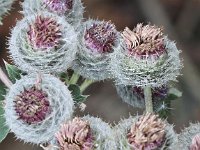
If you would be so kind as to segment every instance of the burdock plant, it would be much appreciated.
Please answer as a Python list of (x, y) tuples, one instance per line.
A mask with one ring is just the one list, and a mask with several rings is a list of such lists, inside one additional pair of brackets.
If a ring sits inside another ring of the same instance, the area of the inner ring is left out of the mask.
[[(11, 30), (11, 34), (8, 43), (8, 47), (12, 64), (5, 62), (7, 76), (0, 67), (0, 78), (5, 86), (0, 87), (0, 126), (0, 142), (6, 137), (9, 132), (13, 132), (17, 139), (30, 143), (39, 145), (46, 150), (165, 150), (173, 150), (180, 149), (199, 150), (200, 136), (199, 124), (196, 124), (186, 129), (180, 134), (176, 134), (171, 124), (161, 117), (168, 117), (172, 100), (181, 96), (181, 92), (172, 87), (171, 83), (176, 81), (182, 67), (182, 61), (179, 56), (181, 51), (177, 49), (176, 44), (163, 34), (163, 29), (154, 25), (149, 24), (145, 25), (140, 23), (132, 31), (127, 27), (122, 31), (117, 31), (116, 26), (110, 21), (106, 21), (90, 19), (83, 19), (83, 6), (81, 0), (25, 0), (21, 3), (23, 18), (17, 22), (15, 27)], [(74, 112), (79, 108), (84, 112), (88, 95), (83, 95), (84, 90), (95, 81), (96, 82), (102, 80), (114, 80), (118, 95), (127, 103), (135, 107), (145, 108), (145, 112), (141, 115), (131, 116), (127, 119), (122, 119), (115, 127), (109, 124), (96, 117), (86, 116), (76, 116)], [(10, 8), (12, 1), (2, 1), (0, 4), (0, 16)]]

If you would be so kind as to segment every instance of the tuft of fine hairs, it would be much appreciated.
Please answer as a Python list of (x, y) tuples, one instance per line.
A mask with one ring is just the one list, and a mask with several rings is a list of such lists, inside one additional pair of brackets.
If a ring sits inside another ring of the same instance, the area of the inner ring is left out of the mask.
[[(165, 121), (159, 119), (157, 115), (149, 114), (145, 114), (145, 115), (133, 117), (131, 115), (128, 119), (122, 120), (119, 123), (119, 124), (114, 127), (115, 139), (115, 141), (118, 141), (117, 144), (118, 149), (122, 149), (131, 150), (135, 148), (138, 149), (144, 149), (153, 150), (156, 148), (159, 150), (165, 149), (167, 150), (171, 150), (176, 149), (178, 140), (177, 136), (173, 129), (173, 126), (169, 124)], [(146, 138), (148, 137), (150, 136), (152, 137), (147, 140)], [(151, 140), (155, 142), (151, 143)], [(134, 137), (134, 134), (138, 134), (136, 135)], [(146, 121), (143, 120), (146, 119)], [(145, 135), (148, 134), (150, 135)]]
[(35, 72), (37, 71), (47, 73), (59, 73), (65, 71), (70, 67), (72, 62), (75, 58), (76, 53), (77, 49), (77, 35), (72, 26), (66, 22), (64, 18), (54, 14), (47, 12), (43, 12), (29, 16), (27, 16), (17, 23), (17, 25), (12, 29), (11, 36), (9, 40), (9, 52), (14, 62), (19, 68), (25, 72)]
[[(179, 149), (184, 150), (198, 150), (196, 149), (190, 149), (190, 147), (195, 147), (195, 142), (197, 146), (200, 141), (195, 141), (200, 138), (198, 138), (196, 137), (199, 136), (200, 134), (200, 123), (191, 124), (193, 123), (191, 123), (188, 128), (183, 129), (181, 133), (179, 134), (178, 138), (179, 142), (178, 145)], [(198, 139), (195, 139), (195, 137), (197, 138)]]
[[(26, 76), (22, 76), (22, 79), (16, 81), (16, 82), (10, 89), (7, 94), (5, 98), (6, 99), (5, 104), (5, 112), (6, 124), (10, 129), (10, 131), (14, 133), (17, 139), (23, 140), (24, 142), (28, 142), (36, 144), (45, 143), (53, 139), (55, 133), (59, 130), (61, 124), (70, 119), (73, 113), (74, 109), (74, 105), (72, 97), (70, 92), (66, 86), (60, 80), (55, 77), (51, 75), (45, 74), (40, 75), (32, 74)], [(27, 107), (27, 109), (21, 108), (23, 107)], [(38, 90), (32, 89), (33, 87)]]
[(112, 74), (109, 69), (110, 55), (118, 44), (119, 42), (119, 35), (114, 25), (110, 21), (106, 22), (106, 21), (91, 20), (87, 20), (84, 24), (80, 31), (79, 38), (80, 43), (78, 45), (78, 49), (79, 49), (77, 54), (76, 59), (73, 64), (72, 69), (84, 77), (87, 78), (94, 80), (102, 80), (110, 78), (112, 78)]
[(170, 81), (177, 81), (176, 79), (180, 74), (180, 70), (182, 67), (182, 62), (180, 58), (179, 59), (180, 50), (178, 50), (174, 42), (170, 41), (167, 37), (163, 35), (160, 28), (153, 26), (148, 25), (144, 26), (140, 24), (131, 31), (130, 29), (126, 28), (122, 34), (122, 37), (119, 46), (115, 49), (113, 54), (111, 56), (110, 67), (116, 79), (116, 84), (123, 85), (130, 85), (139, 87), (144, 86), (159, 87), (166, 84)]
[(76, 28), (79, 27), (82, 21), (83, 17), (84, 8), (82, 3), (81, 0), (42, 0), (33, 0), (35, 1), (29, 0), (24, 0), (23, 4), (22, 2), (22, 7), (23, 9), (22, 14), (24, 14), (24, 16), (29, 16), (36, 13), (43, 11), (47, 11), (58, 15), (64, 17), (67, 22), (72, 25)]

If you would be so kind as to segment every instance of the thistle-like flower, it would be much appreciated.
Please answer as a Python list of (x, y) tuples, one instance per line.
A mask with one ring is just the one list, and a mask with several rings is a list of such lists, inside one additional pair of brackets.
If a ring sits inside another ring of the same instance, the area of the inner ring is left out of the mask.
[(77, 117), (72, 120), (67, 122), (64, 124), (62, 124), (60, 129), (55, 135), (55, 139), (51, 142), (54, 148), (54, 149), (65, 150), (109, 150), (114, 150), (116, 149), (115, 145), (116, 145), (113, 137), (113, 133), (109, 125), (101, 120), (101, 119), (88, 116), (84, 116), (86, 117), (79, 118)]
[(166, 84), (170, 81), (176, 81), (177, 76), (180, 74), (180, 69), (182, 68), (182, 64), (179, 55), (180, 51), (176, 47), (175, 43), (168, 40), (166, 36), (163, 36), (162, 29), (155, 26), (148, 25), (144, 26), (142, 24), (138, 24), (135, 29), (134, 28), (132, 32), (128, 27), (122, 33), (122, 38), (119, 46), (115, 50), (111, 57), (111, 62), (110, 66), (112, 71), (116, 77), (117, 84), (130, 85), (139, 87), (140, 86), (146, 86), (148, 85), (154, 87), (159, 87)]
[(110, 21), (106, 22), (104, 21), (99, 21), (89, 20), (85, 22), (85, 23), (79, 36), (80, 40), (79, 49), (76, 60), (75, 60), (72, 68), (73, 68), (75, 72), (77, 72), (83, 76), (83, 77), (95, 80), (103, 80), (111, 77), (111, 73), (109, 67), (110, 55), (118, 44), (119, 42), (119, 38), (117, 30), (115, 29), (115, 25), (113, 25)]
[(35, 74), (30, 74), (32, 75), (25, 76), (21, 79), (16, 82), (10, 89), (6, 96), (5, 107), (5, 113), (6, 123), (10, 129), (15, 135), (19, 139), (26, 141), (24, 142), (29, 142), (37, 144), (44, 143), (49, 141), (53, 139), (54, 135), (59, 128), (59, 124), (61, 124), (70, 119), (73, 112), (73, 100), (69, 90), (60, 80), (50, 75), (44, 74), (39, 77)]
[(42, 51), (44, 51), (54, 47), (58, 46), (60, 39), (61, 41), (62, 34), (60, 28), (60, 26), (54, 19), (46, 17), (47, 18), (45, 18), (41, 16), (37, 16), (34, 23), (30, 25), (30, 28), (28, 32), (27, 32), (30, 43), (34, 49)]
[(14, 105), (16, 113), (19, 115), (19, 119), (20, 119), (29, 124), (33, 124), (38, 123), (44, 120), (47, 115), (51, 113), (50, 106), (50, 104), (48, 100), (48, 95), (43, 91), (34, 86), (28, 89), (26, 89), (18, 95), (16, 97), (14, 101), (15, 103), (15, 105)]
[(37, 13), (41, 11), (49, 11), (49, 12), (57, 14), (57, 15), (65, 17), (66, 21), (75, 26), (76, 27), (80, 24), (83, 18), (83, 13), (84, 9), (81, 0), (36, 0), (32, 1), (28, 0), (24, 0), (24, 1), (22, 4), (23, 9), (22, 13), (26, 16), (28, 16), (34, 13)]
[(58, 16), (47, 12), (43, 12), (35, 15), (25, 17), (23, 20), (19, 21), (12, 31), (11, 33), (11, 37), (9, 41), (9, 51), (14, 62), (20, 69), (26, 72), (30, 72), (37, 71), (52, 73), (58, 73), (66, 70), (70, 67), (72, 62), (75, 58), (75, 56), (77, 49), (77, 37), (73, 27), (66, 22), (64, 18)]
[(77, 150), (81, 149), (86, 150), (91, 150), (94, 148), (94, 144), (92, 135), (90, 126), (88, 121), (85, 121), (80, 118), (75, 118), (71, 121), (66, 122), (68, 123), (62, 125), (60, 131), (55, 135), (58, 142), (61, 150)]
[(146, 114), (135, 118), (131, 117), (128, 119), (121, 121), (115, 128), (116, 137), (116, 141), (120, 141), (118, 143), (118, 149), (125, 149), (130, 150), (134, 149), (141, 150), (169, 149), (169, 150), (175, 148), (177, 145), (177, 137), (173, 130), (173, 126), (170, 125), (164, 121), (158, 118), (158, 116), (153, 114)]
[(0, 23), (1, 25), (2, 17), (2, 16), (6, 14), (7, 12), (8, 14), (8, 12), (11, 8), (11, 7), (15, 0), (1, 0), (0, 3)]
[[(144, 108), (145, 106), (144, 91), (142, 87), (125, 86), (123, 85), (116, 85), (116, 89), (118, 94), (124, 102), (134, 107), (140, 108)], [(168, 97), (169, 88), (167, 86), (163, 86), (161, 87), (153, 88), (152, 91), (152, 99), (155, 107), (159, 102), (159, 101), (163, 100)]]
[(197, 124), (190, 124), (190, 126), (186, 128), (180, 133), (178, 137), (179, 141), (178, 145), (179, 147), (179, 149), (184, 150), (196, 150), (200, 149), (200, 123), (195, 123)]

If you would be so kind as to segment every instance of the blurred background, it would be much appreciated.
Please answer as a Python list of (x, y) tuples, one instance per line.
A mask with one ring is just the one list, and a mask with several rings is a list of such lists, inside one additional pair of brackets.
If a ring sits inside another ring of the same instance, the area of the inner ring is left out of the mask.
[[(196, 0), (83, 0), (84, 6), (86, 7), (85, 12), (85, 17), (95, 18), (106, 20), (111, 20), (116, 26), (119, 31), (123, 30), (127, 26), (132, 29), (138, 23), (151, 23), (159, 26), (163, 26), (165, 31), (169, 38), (176, 41), (178, 48), (182, 50), (182, 57), (184, 60), (184, 68), (182, 71), (182, 75), (179, 79), (177, 86), (183, 93), (183, 95), (180, 99), (173, 102), (172, 107), (172, 115), (168, 117), (169, 122), (174, 124), (177, 132), (179, 132), (183, 127), (188, 126), (190, 122), (195, 122), (200, 121), (200, 76), (199, 72), (200, 68), (200, 1)], [(130, 115), (141, 114), (143, 110), (134, 109), (121, 101), (117, 94), (113, 83), (109, 81), (105, 81), (94, 84), (86, 90), (85, 94), (90, 94), (85, 112), (81, 112), (77, 111), (76, 114), (80, 116), (85, 114), (89, 114), (103, 118), (103, 120), (113, 124), (118, 122), (121, 118), (125, 118)], [(8, 60), (7, 45), (6, 45), (11, 28), (15, 26), (17, 20), (19, 20), (23, 17), (19, 14), (20, 8), (19, 0), (14, 4), (10, 15), (6, 16), (3, 21), (3, 26), (0, 26), (0, 65), (3, 66), (3, 62), (2, 59)], [(0, 144), (0, 150), (40, 150), (41, 148), (36, 146), (25, 144), (16, 139), (13, 134), (9, 134), (7, 138)]]

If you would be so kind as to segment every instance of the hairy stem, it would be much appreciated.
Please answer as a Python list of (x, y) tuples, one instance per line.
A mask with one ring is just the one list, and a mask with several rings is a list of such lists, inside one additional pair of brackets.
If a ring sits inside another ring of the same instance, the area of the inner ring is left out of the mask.
[(145, 86), (144, 89), (145, 103), (146, 108), (146, 112), (151, 113), (153, 113), (153, 109), (152, 94), (151, 87), (149, 86)]
[(0, 68), (0, 79), (9, 89), (12, 85), (12, 83), (7, 76), (3, 71), (1, 67)]
[(70, 79), (69, 84), (76, 84), (78, 82), (80, 75), (74, 72), (71, 78)]
[(85, 79), (85, 81), (81, 84), (80, 89), (82, 94), (92, 83), (96, 82), (94, 81), (89, 79)]

